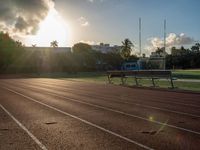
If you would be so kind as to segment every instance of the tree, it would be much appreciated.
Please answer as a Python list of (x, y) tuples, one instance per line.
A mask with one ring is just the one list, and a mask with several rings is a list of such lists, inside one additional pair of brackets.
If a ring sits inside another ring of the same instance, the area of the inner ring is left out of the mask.
[(16, 41), (17, 48), (18, 47), (23, 47), (23, 46), (22, 42), (18, 40), (19, 41)]
[[(17, 66), (17, 63), (21, 57), (24, 52), (23, 45), (20, 41), (15, 41), (10, 37), (8, 33), (6, 33), (0, 32), (0, 72), (6, 71), (7, 69), (13, 65)], [(14, 69), (10, 69), (13, 71), (14, 71)]]
[(79, 43), (75, 44), (72, 48), (73, 52), (76, 53), (87, 53), (92, 51), (92, 47), (88, 44), (84, 43)]
[(37, 45), (36, 44), (32, 44), (32, 47), (36, 47)]
[(197, 53), (200, 51), (200, 43), (196, 43), (195, 45), (191, 47), (192, 52)]
[(80, 69), (78, 70), (85, 71), (89, 71), (93, 69), (91, 68), (95, 68), (96, 63), (96, 59), (95, 52), (89, 44), (83, 43), (78, 43), (76, 44), (72, 47), (74, 58), (76, 62), (77, 66)]
[(121, 55), (123, 59), (128, 60), (130, 58), (132, 49), (131, 47), (134, 47), (133, 43), (127, 38), (127, 40), (126, 38), (123, 42), (122, 40), (122, 44)]
[(163, 48), (159, 48), (159, 46), (156, 51), (156, 53), (160, 56), (162, 56), (163, 55), (165, 51), (164, 46)]
[(50, 45), (50, 46), (56, 48), (54, 47), (58, 47), (58, 42), (55, 40), (51, 42)]

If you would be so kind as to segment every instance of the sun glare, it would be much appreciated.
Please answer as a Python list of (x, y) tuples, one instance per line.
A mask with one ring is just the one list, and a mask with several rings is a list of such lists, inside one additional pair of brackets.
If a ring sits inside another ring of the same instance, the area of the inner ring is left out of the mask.
[(65, 21), (64, 21), (58, 13), (53, 7), (49, 12), (48, 15), (43, 22), (40, 23), (39, 29), (38, 33), (29, 40), (30, 42), (31, 40), (32, 44), (35, 44), (39, 46), (50, 46), (50, 42), (54, 41), (54, 40), (58, 41), (58, 45), (61, 46), (67, 46), (69, 42), (69, 28)]

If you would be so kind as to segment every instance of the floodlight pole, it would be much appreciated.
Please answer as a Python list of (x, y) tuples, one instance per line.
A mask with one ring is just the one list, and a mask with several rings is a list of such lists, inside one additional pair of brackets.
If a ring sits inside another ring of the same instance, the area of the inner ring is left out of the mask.
[(139, 52), (140, 50), (139, 55), (141, 56), (142, 51), (141, 48), (141, 18), (139, 18)]
[[(166, 18), (164, 21), (164, 52), (165, 54), (166, 52)], [(164, 53), (164, 71), (165, 69), (166, 71), (166, 57)]]

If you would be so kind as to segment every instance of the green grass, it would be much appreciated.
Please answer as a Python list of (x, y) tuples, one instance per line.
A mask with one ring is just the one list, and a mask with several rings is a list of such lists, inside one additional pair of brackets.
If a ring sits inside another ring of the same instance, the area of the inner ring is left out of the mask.
[[(101, 72), (101, 73), (96, 72), (94, 73), (90, 73), (86, 72), (88, 73), (80, 73), (68, 75), (68, 76), (61, 79), (65, 79), (78, 80), (89, 82), (106, 83), (108, 83), (108, 80), (106, 74)], [(178, 78), (179, 79), (200, 79), (200, 70), (176, 70), (174, 71), (173, 72), (173, 76)], [(187, 82), (175, 80), (174, 83), (175, 87), (179, 88), (177, 89), (196, 91), (200, 91), (200, 82)], [(156, 81), (156, 85), (160, 85), (158, 86), (162, 88), (167, 88), (171, 86), (170, 82), (166, 80), (159, 80), (161, 81)], [(148, 86), (146, 87), (152, 86), (152, 84), (151, 80), (146, 80), (142, 79), (144, 80), (139, 80), (139, 83), (143, 86)], [(135, 82), (133, 78), (129, 78), (127, 81), (127, 85), (131, 85), (129, 86), (135, 85)], [(116, 78), (116, 79), (113, 80), (114, 84), (120, 85), (121, 84), (121, 80)]]
[[(178, 89), (187, 90), (196, 91), (200, 91), (200, 81), (199, 83), (195, 82), (187, 82), (175, 80), (174, 82), (174, 86)], [(166, 80), (157, 80), (159, 81), (155, 81), (156, 85), (162, 88), (171, 88), (171, 85), (170, 81)], [(150, 80), (143, 80), (145, 79), (139, 81), (139, 83), (143, 86), (151, 87), (152, 85), (152, 81)], [(129, 79), (128, 84), (129, 85), (135, 85), (135, 83), (133, 79)]]
[[(183, 90), (196, 91), (200, 91), (200, 81), (199, 83), (193, 82), (188, 82), (180, 81), (176, 80), (178, 81), (174, 81), (174, 84), (177, 89)], [(104, 83), (108, 83), (107, 77), (106, 76), (102, 76), (102, 77), (83, 78), (69, 78), (73, 80), (75, 79), (76, 80), (88, 82)], [(155, 82), (158, 87), (163, 88), (171, 88), (171, 86), (170, 82), (166, 80), (166, 81), (160, 80), (162, 81), (157, 81)], [(141, 79), (143, 80), (138, 80), (140, 85), (142, 85), (144, 87), (152, 87), (152, 81), (150, 80)], [(134, 86), (136, 85), (134, 79), (129, 78), (126, 82), (126, 85), (130, 86)], [(117, 78), (116, 78), (112, 80), (113, 82), (113, 84), (119, 85), (121, 84), (121, 80)], [(65, 79), (66, 81), (66, 78)]]
[(195, 70), (174, 70), (173, 72), (173, 76), (178, 78), (181, 79), (200, 79), (200, 68), (199, 70), (197, 69)]

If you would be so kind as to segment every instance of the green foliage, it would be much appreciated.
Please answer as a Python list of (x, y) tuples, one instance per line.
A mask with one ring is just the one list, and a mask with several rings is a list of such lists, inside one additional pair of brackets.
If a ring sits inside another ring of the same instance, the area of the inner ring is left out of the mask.
[(78, 72), (78, 70), (82, 71), (86, 70), (89, 71), (94, 70), (96, 66), (96, 57), (95, 53), (96, 54), (94, 50), (91, 49), (93, 48), (89, 45), (85, 43), (78, 43), (74, 45), (72, 49), (73, 51), (73, 57), (75, 61), (75, 65), (76, 65), (75, 67)]
[(78, 43), (73, 46), (73, 56), (76, 63), (76, 68), (78, 67), (77, 71), (89, 71), (100, 70), (119, 69), (123, 60), (120, 54), (117, 50), (115, 51), (110, 52), (106, 53), (106, 54), (99, 51), (92, 50), (92, 47), (89, 45), (85, 43)]
[(23, 47), (21, 42), (17, 41), (15, 41), (7, 34), (9, 33), (6, 33), (0, 32), (0, 72), (2, 72), (2, 70), (6, 70), (7, 69), (13, 64), (16, 62), (20, 61), (18, 60), (24, 51)]
[(77, 53), (81, 54), (88, 53), (92, 51), (92, 47), (88, 44), (84, 43), (78, 43), (74, 45), (72, 49), (73, 51), (73, 53)]
[(164, 54), (165, 50), (164, 46), (163, 48), (159, 48), (159, 46), (156, 51), (156, 52), (159, 56), (163, 56), (161, 55)]
[(131, 55), (132, 47), (134, 46), (132, 42), (128, 39), (124, 39), (126, 40), (122, 41), (122, 44), (121, 55), (123, 59), (128, 60), (129, 59)]
[[(69, 51), (64, 53), (57, 53), (51, 49), (47, 49), (37, 50), (37, 48), (29, 49), (24, 48), (19, 41), (16, 42), (9, 37), (10, 43), (12, 44), (9, 44), (4, 41), (1, 42), (0, 56), (1, 66), (1, 73), (36, 73), (40, 74), (42, 73), (65, 72), (69, 72), (73, 73), (74, 72), (97, 71), (101, 71), (110, 69), (114, 69), (118, 68), (119, 70), (122, 60), (120, 54), (114, 51), (106, 54), (98, 51), (92, 50), (90, 45), (82, 43), (75, 44), (73, 52)], [(6, 53), (4, 53), (4, 48), (2, 47), (6, 47)]]
[(198, 43), (195, 44), (195, 45), (190, 48), (192, 49), (186, 49), (183, 47), (179, 48), (173, 47), (171, 49), (171, 54), (166, 57), (167, 67), (168, 68), (180, 69), (193, 68), (200, 68), (200, 53), (199, 48), (200, 50), (200, 44)]
[[(34, 73), (57, 72), (66, 72), (97, 71), (112, 70), (121, 69), (121, 64), (126, 60), (130, 61), (138, 59), (136, 55), (131, 55), (131, 49), (133, 45), (129, 39), (126, 39), (122, 42), (123, 44), (121, 51), (113, 50), (112, 52), (104, 53), (97, 51), (93, 50), (91, 46), (87, 44), (83, 43), (78, 43), (73, 46), (73, 52), (69, 51), (64, 53), (55, 53), (53, 50), (49, 49), (38, 50), (33, 48), (33, 50), (28, 50), (24, 47), (22, 43), (18, 41), (14, 41), (7, 33), (0, 32), (0, 73)], [(166, 56), (166, 64), (168, 69), (175, 68), (200, 68), (200, 44), (196, 43), (191, 49), (186, 49), (183, 47), (179, 48), (173, 47), (171, 50), (171, 54)], [(150, 65), (150, 68), (156, 68), (157, 64), (146, 64), (146, 69), (148, 69)], [(161, 53), (163, 49), (158, 49), (157, 52)]]

